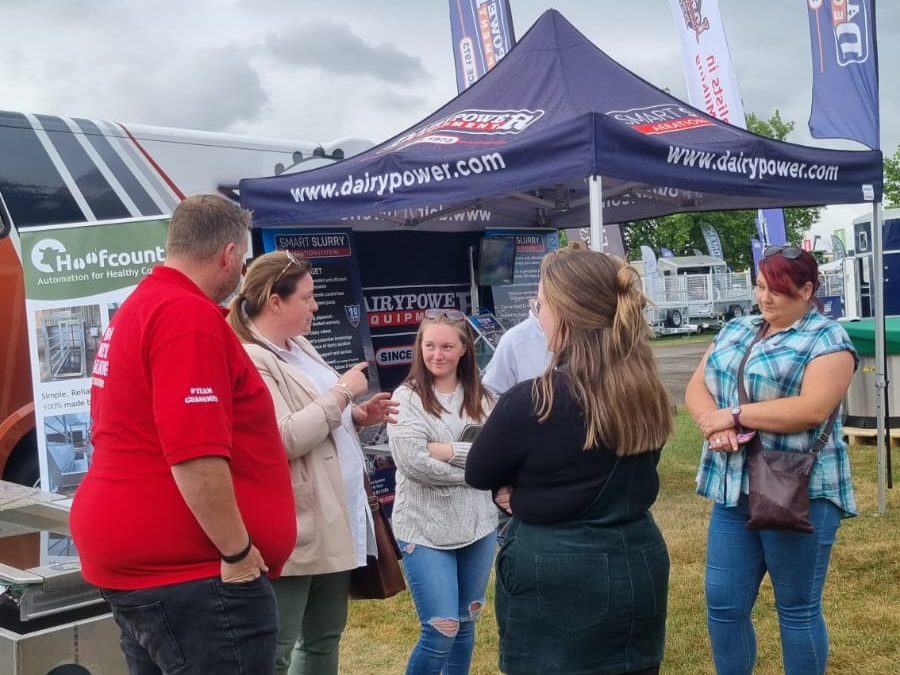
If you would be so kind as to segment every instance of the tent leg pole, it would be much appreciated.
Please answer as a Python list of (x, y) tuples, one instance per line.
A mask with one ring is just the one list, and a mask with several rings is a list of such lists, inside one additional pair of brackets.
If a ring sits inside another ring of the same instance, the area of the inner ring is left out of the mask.
[(480, 314), (480, 303), (478, 281), (475, 270), (475, 260), (474, 247), (468, 247), (468, 255), (470, 282), (470, 303), (471, 305), (469, 313), (474, 316)]
[(875, 366), (876, 370), (875, 385), (875, 401), (877, 432), (876, 461), (877, 483), (877, 513), (882, 516), (886, 511), (886, 442), (885, 435), (886, 421), (885, 416), (886, 384), (885, 361), (885, 331), (883, 269), (883, 249), (882, 214), (879, 202), (874, 202), (873, 207), (872, 227), (873, 251), (873, 265), (872, 284), (874, 288), (873, 298), (875, 309)]
[(588, 178), (589, 189), (590, 211), (590, 248), (595, 251), (603, 252), (603, 237), (602, 230), (603, 226), (602, 203), (602, 187), (601, 176), (593, 175)]

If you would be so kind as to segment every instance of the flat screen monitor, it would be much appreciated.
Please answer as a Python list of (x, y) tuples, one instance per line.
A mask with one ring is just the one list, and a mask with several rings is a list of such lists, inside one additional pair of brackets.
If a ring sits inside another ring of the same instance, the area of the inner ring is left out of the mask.
[(478, 283), (483, 286), (507, 285), (513, 283), (516, 247), (515, 239), (500, 237), (486, 237), (481, 239), (478, 266)]

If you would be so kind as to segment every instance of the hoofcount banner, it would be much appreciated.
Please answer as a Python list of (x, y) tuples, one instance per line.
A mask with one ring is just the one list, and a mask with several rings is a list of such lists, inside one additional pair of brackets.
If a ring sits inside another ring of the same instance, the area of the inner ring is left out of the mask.
[[(35, 421), (42, 487), (49, 491), (72, 495), (84, 476), (92, 458), (90, 399), (93, 369), (106, 362), (101, 359), (94, 363), (111, 317), (134, 288), (156, 265), (164, 262), (168, 217), (52, 226), (22, 230), (21, 239), (25, 286), (28, 334), (35, 407)], [(45, 561), (70, 557), (75, 554), (69, 538), (50, 533), (42, 552)]]

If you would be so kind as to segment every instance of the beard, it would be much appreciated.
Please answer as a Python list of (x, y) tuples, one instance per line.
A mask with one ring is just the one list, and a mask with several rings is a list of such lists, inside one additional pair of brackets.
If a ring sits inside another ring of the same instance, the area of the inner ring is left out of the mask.
[(227, 307), (232, 298), (239, 292), (242, 279), (240, 269), (238, 269), (236, 275), (233, 275), (227, 279), (223, 279), (220, 286), (217, 287), (214, 300), (219, 304)]

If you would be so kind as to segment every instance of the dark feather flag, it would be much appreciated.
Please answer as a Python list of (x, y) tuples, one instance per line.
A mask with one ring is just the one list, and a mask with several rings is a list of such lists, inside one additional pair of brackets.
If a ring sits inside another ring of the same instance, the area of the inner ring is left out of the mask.
[(495, 65), (515, 45), (515, 39), (510, 9), (508, 0), (449, 0), (451, 32), (458, 87), (459, 92), (464, 91)]
[(818, 138), (841, 138), (855, 140), (874, 150), (880, 149), (879, 101), (874, 0), (807, 0), (812, 51), (813, 72), (812, 103), (809, 125), (811, 136)]

